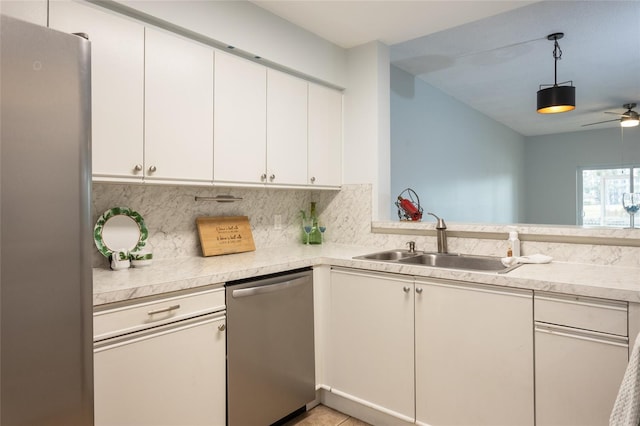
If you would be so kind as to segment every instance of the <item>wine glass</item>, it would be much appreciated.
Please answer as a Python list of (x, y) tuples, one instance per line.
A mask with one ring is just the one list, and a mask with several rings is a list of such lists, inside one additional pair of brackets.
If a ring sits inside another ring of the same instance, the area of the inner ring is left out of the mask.
[(312, 230), (313, 224), (312, 220), (310, 219), (303, 219), (302, 222), (303, 230), (306, 235), (306, 244), (309, 245), (310, 234)]
[(640, 209), (640, 193), (624, 193), (622, 199), (622, 205), (625, 210), (630, 216), (630, 227), (634, 229), (634, 216)]
[(318, 228), (321, 234), (321, 244), (325, 243), (324, 242), (324, 233), (326, 230), (326, 225), (323, 220), (319, 220), (318, 223)]

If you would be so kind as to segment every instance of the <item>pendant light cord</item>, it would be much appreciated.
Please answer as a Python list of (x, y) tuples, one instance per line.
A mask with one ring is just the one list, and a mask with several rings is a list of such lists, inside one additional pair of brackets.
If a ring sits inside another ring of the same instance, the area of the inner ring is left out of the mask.
[(553, 55), (554, 59), (554, 86), (557, 86), (557, 64), (558, 60), (560, 60), (562, 56), (562, 50), (561, 50), (558, 42), (555, 38), (554, 45)]

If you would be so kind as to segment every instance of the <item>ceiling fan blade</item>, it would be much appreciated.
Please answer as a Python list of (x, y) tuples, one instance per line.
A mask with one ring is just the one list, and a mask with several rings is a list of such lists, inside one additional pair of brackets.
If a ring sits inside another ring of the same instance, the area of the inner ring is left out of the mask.
[(607, 114), (612, 114), (620, 116), (624, 115), (624, 113), (620, 113), (612, 112), (605, 111), (604, 113)]
[(587, 124), (583, 125), (582, 126), (582, 127), (594, 125), (599, 124), (605, 123), (609, 122), (620, 121), (619, 119), (615, 119), (613, 120), (609, 120), (597, 122)]

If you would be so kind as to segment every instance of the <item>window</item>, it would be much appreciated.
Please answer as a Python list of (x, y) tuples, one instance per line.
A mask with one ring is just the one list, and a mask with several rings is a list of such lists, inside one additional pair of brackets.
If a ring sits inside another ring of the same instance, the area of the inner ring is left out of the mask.
[(626, 192), (640, 191), (640, 165), (615, 168), (580, 168), (578, 175), (578, 206), (579, 204), (577, 223), (582, 225), (591, 226), (627, 227), (633, 222), (622, 206), (622, 195)]

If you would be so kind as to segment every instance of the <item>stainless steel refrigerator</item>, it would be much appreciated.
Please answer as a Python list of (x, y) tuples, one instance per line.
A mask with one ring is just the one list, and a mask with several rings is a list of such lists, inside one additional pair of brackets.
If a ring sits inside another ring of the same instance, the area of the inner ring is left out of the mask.
[(0, 30), (0, 384), (0, 425), (5, 426), (28, 425), (93, 425), (92, 304), (90, 188), (90, 42), (81, 37), (62, 33), (1, 15)]

